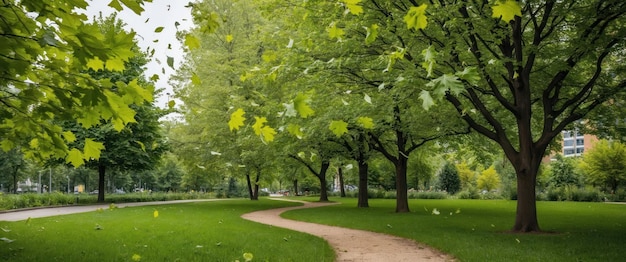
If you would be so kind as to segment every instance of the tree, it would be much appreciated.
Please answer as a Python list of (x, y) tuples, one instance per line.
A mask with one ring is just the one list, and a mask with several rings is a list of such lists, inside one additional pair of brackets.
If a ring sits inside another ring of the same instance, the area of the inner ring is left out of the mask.
[[(76, 138), (70, 131), (63, 132), (60, 123), (54, 119), (76, 120), (87, 128), (98, 124), (101, 120), (113, 122), (116, 130), (121, 130), (124, 125), (135, 121), (131, 104), (141, 104), (152, 99), (152, 94), (141, 87), (134, 81), (116, 83), (107, 78), (96, 79), (88, 74), (86, 70), (97, 70), (105, 67), (109, 70), (118, 72), (124, 70), (124, 65), (134, 54), (131, 50), (135, 33), (122, 32), (106, 34), (100, 31), (97, 25), (86, 23), (87, 17), (78, 12), (88, 6), (87, 2), (82, 0), (74, 1), (51, 0), (47, 1), (16, 1), (4, 2), (0, 8), (0, 64), (0, 103), (3, 105), (0, 110), (0, 146), (5, 152), (19, 146), (27, 158), (35, 158), (45, 160), (51, 157), (66, 158), (68, 162), (78, 165), (83, 161), (98, 157), (99, 144), (91, 144), (82, 151), (66, 146)], [(143, 1), (121, 1), (137, 13), (141, 13)], [(118, 3), (117, 9), (121, 10), (122, 6)]]
[(550, 172), (549, 184), (555, 187), (561, 187), (565, 186), (567, 187), (580, 185), (580, 180), (579, 176), (576, 172), (575, 168), (575, 163), (574, 158), (566, 158), (559, 154), (556, 157), (556, 161), (552, 161), (550, 164), (549, 174)]
[(461, 182), (459, 178), (458, 172), (455, 166), (450, 162), (446, 161), (444, 165), (438, 174), (439, 179), (438, 182), (438, 187), (443, 190), (450, 194), (454, 194), (461, 189)]
[(609, 188), (611, 193), (616, 193), (622, 181), (626, 180), (626, 157), (626, 146), (617, 141), (610, 142), (606, 140), (599, 140), (592, 149), (586, 151), (580, 163), (580, 167), (588, 181), (596, 185), (601, 185)]
[(10, 182), (6, 183), (9, 192), (17, 193), (17, 188), (18, 180), (24, 176), (20, 171), (26, 167), (27, 163), (22, 153), (17, 147), (7, 152), (0, 151), (0, 174), (2, 174), (1, 183), (6, 184), (3, 182)]
[(180, 168), (178, 160), (175, 155), (169, 153), (164, 155), (157, 168), (156, 173), (158, 184), (159, 189), (166, 192), (175, 192), (181, 189), (181, 181), (184, 171)]
[(459, 178), (461, 182), (461, 188), (463, 189), (467, 189), (476, 185), (476, 173), (468, 167), (467, 163), (464, 161), (454, 167), (456, 167), (458, 171), (459, 177)]
[[(165, 114), (163, 110), (159, 109), (152, 104), (139, 99), (133, 107), (135, 113), (133, 121), (119, 130), (115, 121), (103, 121), (96, 125), (86, 129), (80, 121), (73, 122), (65, 121), (66, 132), (70, 132), (80, 139), (73, 146), (89, 151), (93, 147), (100, 149), (99, 156), (89, 160), (85, 163), (88, 167), (98, 170), (99, 177), (98, 190), (98, 201), (103, 203), (105, 190), (105, 176), (107, 168), (122, 170), (137, 170), (153, 169), (160, 158), (161, 154), (167, 150), (166, 144), (160, 129), (159, 118)], [(144, 54), (140, 53), (136, 44), (132, 49), (136, 55), (130, 58), (123, 71), (119, 72), (104, 68), (96, 70), (90, 70), (89, 74), (95, 79), (110, 79), (117, 83), (113, 86), (115, 92), (122, 93), (129, 92), (124, 87), (125, 83), (133, 82), (139, 86), (142, 94), (150, 96), (148, 101), (152, 101), (152, 87), (149, 83), (142, 79), (143, 67), (147, 62)], [(100, 17), (95, 23), (104, 34), (119, 34), (123, 32), (123, 22), (117, 19), (115, 14), (105, 18)], [(131, 96), (124, 99), (132, 99)], [(70, 154), (77, 151), (72, 150)]]
[(477, 181), (477, 185), (478, 189), (481, 189), (490, 192), (493, 190), (497, 189), (500, 185), (500, 180), (499, 175), (496, 171), (495, 167), (493, 165), (488, 168), (482, 171), (480, 176), (478, 177)]

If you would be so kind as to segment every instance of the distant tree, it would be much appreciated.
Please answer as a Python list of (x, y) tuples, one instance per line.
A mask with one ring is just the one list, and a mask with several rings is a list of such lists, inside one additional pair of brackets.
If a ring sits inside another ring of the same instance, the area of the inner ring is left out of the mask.
[(450, 194), (454, 194), (461, 189), (461, 181), (459, 177), (458, 172), (455, 166), (450, 162), (446, 161), (443, 167), (438, 174), (439, 178), (438, 183), (439, 188), (445, 191)]
[(161, 161), (156, 169), (156, 173), (158, 184), (159, 189), (166, 192), (173, 191), (178, 191), (181, 186), (182, 177), (184, 172), (180, 167), (178, 162), (175, 156), (170, 154), (166, 154)]
[(551, 186), (557, 187), (570, 186), (576, 186), (580, 185), (580, 177), (577, 173), (575, 169), (575, 163), (573, 158), (566, 158), (559, 154), (556, 157), (556, 161), (551, 162), (550, 165), (549, 174), (550, 174), (548, 182)]
[(22, 153), (18, 148), (14, 148), (7, 152), (0, 150), (0, 182), (4, 183), (6, 181), (8, 185), (8, 191), (10, 192), (17, 193), (17, 187), (18, 181), (22, 176), (20, 170), (24, 168), (27, 164)]
[(478, 189), (482, 189), (488, 191), (488, 192), (493, 190), (499, 187), (500, 183), (500, 179), (498, 174), (496, 171), (494, 166), (492, 165), (487, 169), (483, 170), (477, 180), (477, 185)]
[(622, 181), (626, 180), (626, 157), (626, 145), (616, 141), (599, 140), (593, 148), (585, 152), (581, 162), (580, 167), (588, 181), (596, 185), (600, 185), (609, 188), (611, 193), (615, 193), (620, 185)]
[(470, 169), (470, 168), (465, 161), (462, 162), (456, 165), (457, 170), (459, 175), (459, 178), (461, 182), (461, 188), (463, 189), (467, 189), (471, 187), (476, 185), (476, 175), (474, 171)]

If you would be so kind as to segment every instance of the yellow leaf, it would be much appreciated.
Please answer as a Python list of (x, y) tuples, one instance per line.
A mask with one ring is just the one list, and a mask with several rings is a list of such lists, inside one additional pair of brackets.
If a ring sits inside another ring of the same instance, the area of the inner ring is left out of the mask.
[(360, 117), (357, 119), (357, 123), (358, 123), (364, 128), (368, 129), (372, 129), (374, 126), (373, 119), (368, 117)]
[(255, 123), (252, 127), (256, 135), (261, 135), (262, 131), (263, 124), (264, 125), (267, 121), (268, 120), (264, 117), (255, 117), (256, 122)]
[(341, 39), (342, 36), (346, 34), (345, 33), (341, 28), (337, 28), (335, 23), (332, 23), (327, 29), (328, 34), (329, 32), (329, 36), (331, 39), (338, 38), (336, 39)]
[(184, 44), (191, 50), (199, 48), (201, 44), (200, 45), (200, 41), (196, 37), (191, 34), (187, 34), (186, 36), (185, 34), (185, 39)]
[(69, 151), (67, 156), (66, 159), (66, 163), (71, 163), (74, 167), (78, 167), (84, 164), (83, 155), (81, 151), (75, 148), (73, 148), (73, 149)]
[(225, 36), (225, 39), (227, 43), (229, 43), (233, 41), (233, 35), (229, 34)]
[(104, 69), (104, 62), (97, 57), (90, 59), (87, 63), (87, 67), (92, 69), (96, 71), (99, 70)]
[(69, 143), (71, 143), (75, 141), (76, 140), (76, 136), (70, 131), (65, 131), (67, 132), (63, 132), (63, 134), (62, 134), (64, 139)]
[(492, 7), (492, 13), (493, 11), (492, 18), (500, 18), (507, 23), (513, 20), (515, 16), (521, 17), (522, 15), (521, 11), (521, 7), (517, 1), (513, 0), (508, 0), (504, 1), (500, 1)]
[(141, 261), (141, 256), (137, 254), (133, 254), (132, 259), (134, 261)]
[(276, 133), (276, 131), (272, 128), (269, 126), (264, 126), (261, 130), (261, 137), (264, 142), (272, 142)]
[(91, 139), (87, 138), (86, 140), (85, 138), (84, 153), (84, 159), (88, 160), (93, 158), (94, 159), (99, 159), (100, 157), (101, 151), (105, 149), (104, 144), (99, 142), (96, 142)]
[(342, 0), (346, 6), (346, 7), (349, 11), (351, 13), (355, 15), (357, 15), (361, 13), (363, 13), (363, 7), (358, 4), (363, 0)]
[(156, 209), (153, 213), (154, 218), (157, 218), (159, 215), (158, 209), (157, 211)]
[(253, 254), (251, 253), (247, 253), (249, 252), (245, 253), (244, 252), (243, 256), (246, 262), (248, 262), (252, 260), (253, 258)]
[(231, 114), (231, 115), (230, 119), (228, 123), (230, 130), (230, 131), (237, 130), (242, 126), (244, 125), (245, 117), (242, 116), (246, 113), (245, 112), (243, 109), (240, 108)]
[(314, 115), (314, 111), (308, 104), (309, 101), (310, 103), (310, 99), (308, 95), (301, 93), (296, 96), (296, 97), (293, 102), (294, 107), (297, 112), (299, 113), (302, 118), (306, 118), (310, 116)]
[(303, 131), (302, 133), (301, 128), (299, 125), (293, 124), (289, 124), (287, 128), (287, 131), (291, 134), (295, 136), (300, 139), (304, 136)]
[(110, 59), (106, 61), (106, 68), (111, 71), (122, 71), (125, 69), (124, 60), (120, 59)]
[(349, 125), (345, 122), (341, 120), (337, 121), (331, 121), (329, 128), (337, 137), (341, 137), (344, 134), (348, 132), (347, 126)]
[(413, 6), (409, 10), (406, 16), (405, 14), (404, 20), (407, 25), (408, 29), (409, 29), (413, 28), (417, 30), (426, 28), (427, 24), (427, 18), (425, 12), (427, 5), (423, 4), (418, 7)]
[(197, 85), (197, 86), (201, 85), (202, 82), (200, 77), (197, 74), (193, 73), (191, 79), (192, 84)]

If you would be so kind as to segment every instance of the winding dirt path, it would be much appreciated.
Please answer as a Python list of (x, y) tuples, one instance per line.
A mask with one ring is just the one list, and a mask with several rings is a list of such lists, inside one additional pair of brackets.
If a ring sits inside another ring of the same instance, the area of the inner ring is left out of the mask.
[(304, 206), (282, 208), (258, 211), (242, 215), (242, 218), (253, 221), (265, 224), (289, 229), (321, 237), (330, 243), (336, 254), (336, 261), (340, 262), (357, 261), (362, 262), (399, 261), (454, 261), (453, 258), (429, 247), (411, 240), (395, 236), (385, 234), (310, 223), (285, 219), (279, 216), (282, 213), (289, 210), (308, 208), (312, 208), (330, 205), (335, 203), (315, 203), (300, 201), (280, 199), (273, 199), (276, 200), (302, 202)]

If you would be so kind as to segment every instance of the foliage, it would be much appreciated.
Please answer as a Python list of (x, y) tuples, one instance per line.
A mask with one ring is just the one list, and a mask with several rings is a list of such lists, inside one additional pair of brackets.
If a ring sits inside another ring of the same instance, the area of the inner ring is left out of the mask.
[(485, 190), (489, 192), (496, 189), (500, 186), (500, 180), (499, 175), (495, 169), (496, 168), (492, 165), (487, 169), (482, 171), (480, 176), (478, 177), (477, 182), (477, 188), (481, 190)]
[(475, 186), (476, 182), (476, 175), (474, 171), (470, 169), (465, 161), (463, 161), (455, 166), (458, 172), (460, 181), (461, 181), (461, 188), (464, 189), (471, 188), (469, 187)]
[[(120, 208), (104, 208), (99, 211), (63, 216), (30, 219), (27, 224), (23, 221), (11, 222), (0, 221), (0, 227), (11, 232), (2, 232), (2, 236), (15, 241), (10, 244), (10, 248), (0, 248), (0, 256), (3, 261), (34, 261), (51, 260), (88, 261), (132, 261), (133, 257), (138, 257), (143, 261), (232, 261), (253, 255), (255, 261), (334, 261), (334, 252), (327, 242), (320, 238), (310, 235), (276, 227), (270, 227), (242, 219), (242, 214), (260, 210), (298, 205), (294, 203), (265, 200), (252, 203), (244, 200), (231, 200)], [(42, 249), (41, 246), (54, 246), (58, 248)], [(158, 210), (158, 217), (153, 216)]]
[(617, 141), (599, 140), (592, 149), (586, 151), (580, 163), (580, 168), (588, 182), (597, 185), (607, 188), (612, 193), (617, 191), (622, 181), (626, 181), (626, 173), (623, 171), (626, 170), (626, 146)]
[(549, 173), (550, 173), (549, 182), (550, 185), (555, 187), (572, 186), (580, 186), (582, 182), (579, 175), (576, 171), (576, 164), (575, 159), (571, 158), (565, 158), (559, 154), (556, 157), (556, 161), (552, 161), (550, 164)]
[(445, 191), (449, 194), (453, 195), (461, 189), (461, 182), (456, 168), (453, 163), (449, 162), (445, 162), (441, 169), (438, 173), (438, 188)]
[[(78, 12), (89, 4), (83, 0), (72, 1), (52, 0), (48, 1), (17, 1), (5, 2), (0, 9), (0, 17), (3, 17), (0, 27), (0, 101), (4, 106), (0, 110), (0, 147), (5, 151), (20, 146), (26, 157), (45, 160), (51, 157), (63, 158), (75, 165), (80, 165), (82, 161), (97, 158), (101, 147), (97, 145), (80, 150), (67, 145), (77, 139), (72, 132), (63, 132), (60, 123), (54, 119), (79, 121), (86, 129), (103, 121), (110, 121), (120, 131), (124, 125), (134, 122), (135, 111), (129, 105), (150, 102), (152, 98), (151, 92), (138, 85), (136, 81), (118, 82), (108, 78), (95, 78), (87, 74), (88, 70), (106, 69), (112, 71), (121, 71), (125, 69), (124, 65), (135, 53), (131, 51), (135, 33), (121, 32), (101, 32), (96, 24), (86, 24), (87, 17)], [(122, 1), (137, 13), (142, 11), (143, 1)], [(86, 137), (80, 143), (89, 144)]]

